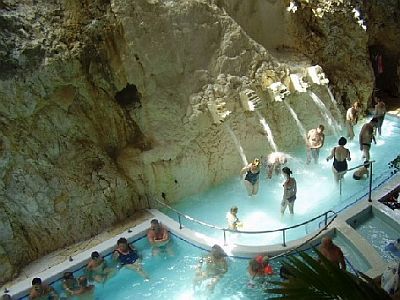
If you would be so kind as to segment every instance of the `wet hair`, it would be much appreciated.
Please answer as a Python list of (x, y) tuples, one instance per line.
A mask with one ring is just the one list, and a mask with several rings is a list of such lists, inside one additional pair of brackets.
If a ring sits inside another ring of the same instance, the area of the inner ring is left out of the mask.
[(156, 219), (152, 219), (151, 222), (151, 224), (158, 225), (159, 223), (160, 222)]
[(41, 285), (42, 283), (42, 282), (41, 278), (33, 278), (32, 283), (32, 285)]
[(249, 266), (252, 272), (257, 273), (258, 273), (262, 272), (263, 268), (262, 264), (259, 263), (256, 259), (257, 258), (254, 258), (249, 261)]
[(221, 257), (227, 256), (223, 249), (218, 245), (216, 244), (214, 245), (213, 245), (211, 249), (211, 253), (214, 257), (219, 258), (223, 258)]
[(68, 271), (66, 272), (64, 272), (63, 277), (63, 279), (73, 279), (74, 277), (73, 273)]
[(346, 145), (347, 141), (347, 139), (346, 138), (342, 136), (338, 141), (338, 143), (341, 147), (342, 146)]
[(370, 164), (370, 163), (367, 159), (366, 162), (365, 160), (363, 164), (365, 168), (369, 168)]
[(100, 256), (99, 252), (95, 251), (91, 253), (91, 258), (94, 259), (101, 257)]
[(259, 166), (260, 164), (260, 160), (257, 158), (255, 158), (252, 163), (252, 165)]
[(237, 206), (233, 206), (232, 208), (231, 206), (230, 212), (236, 211), (237, 212), (238, 211), (238, 207)]
[(122, 244), (128, 244), (128, 242), (126, 238), (122, 237), (123, 238), (119, 238), (117, 242), (117, 245)]
[(324, 131), (325, 128), (324, 125), (321, 124), (317, 127), (322, 131)]
[(283, 167), (282, 170), (282, 172), (288, 175), (292, 174), (292, 171), (287, 167)]
[(13, 298), (8, 294), (4, 294), (1, 299), (4, 300), (10, 300)]

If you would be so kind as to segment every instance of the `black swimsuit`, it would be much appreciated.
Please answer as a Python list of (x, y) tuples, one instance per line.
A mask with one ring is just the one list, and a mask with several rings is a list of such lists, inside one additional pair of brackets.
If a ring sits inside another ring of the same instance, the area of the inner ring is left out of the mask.
[(333, 162), (333, 166), (337, 172), (343, 172), (347, 170), (348, 168), (347, 162), (346, 159), (343, 161), (338, 161), (335, 156), (335, 154), (336, 146), (334, 149), (334, 153), (333, 158), (334, 158)]

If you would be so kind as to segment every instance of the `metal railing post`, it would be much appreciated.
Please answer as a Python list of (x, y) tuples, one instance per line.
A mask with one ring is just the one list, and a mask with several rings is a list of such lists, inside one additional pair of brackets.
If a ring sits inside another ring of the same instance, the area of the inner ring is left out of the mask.
[(285, 247), (286, 247), (286, 242), (285, 233), (285, 229), (282, 230), (283, 236), (283, 242), (282, 246)]
[(325, 226), (327, 226), (327, 224), (328, 216), (327, 218), (328, 212), (326, 212), (325, 215)]
[(179, 227), (181, 230), (182, 228), (181, 217), (179, 213), (178, 215)]
[(372, 202), (371, 196), (372, 186), (372, 178), (373, 164), (374, 163), (370, 162), (370, 166), (369, 181), (369, 187), (368, 202)]

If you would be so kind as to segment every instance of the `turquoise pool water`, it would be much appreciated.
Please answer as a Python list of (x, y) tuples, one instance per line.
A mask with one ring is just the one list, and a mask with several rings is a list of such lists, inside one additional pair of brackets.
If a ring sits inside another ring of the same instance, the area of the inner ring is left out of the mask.
[(389, 223), (379, 216), (371, 213), (367, 219), (363, 221), (355, 227), (356, 231), (366, 239), (374, 247), (385, 261), (390, 262), (399, 260), (399, 257), (393, 254), (392, 252), (385, 250), (385, 247), (391, 242), (396, 239), (400, 238), (400, 226), (392, 226), (394, 225)]
[[(281, 219), (280, 210), (283, 176), (275, 176), (271, 179), (266, 179), (265, 169), (262, 171), (259, 192), (256, 196), (248, 197), (242, 181), (237, 176), (202, 193), (188, 197), (176, 203), (170, 204), (177, 210), (197, 219), (222, 228), (227, 228), (226, 214), (233, 205), (239, 208), (238, 217), (244, 224), (243, 231), (258, 231), (279, 229), (301, 223), (328, 210), (339, 211), (368, 194), (369, 180), (356, 181), (352, 179), (352, 171), (347, 173), (343, 181), (341, 196), (339, 186), (334, 183), (332, 171), (332, 160), (327, 163), (325, 159), (329, 154), (332, 148), (337, 145), (338, 136), (327, 136), (325, 144), (320, 154), (320, 161), (318, 165), (305, 165), (305, 149), (303, 145), (289, 153), (292, 157), (287, 164), (292, 170), (297, 181), (298, 191), (294, 209), (294, 216), (290, 216), (287, 211)], [(373, 188), (377, 187), (392, 176), (388, 163), (396, 157), (400, 148), (400, 123), (398, 118), (388, 115), (383, 123), (382, 136), (377, 137), (377, 145), (372, 145), (371, 158), (377, 162), (373, 166)], [(276, 233), (250, 235), (230, 233), (229, 239), (233, 242), (249, 245), (282, 244), (282, 233)], [(323, 219), (319, 219), (312, 223), (286, 232), (286, 240), (294, 240), (316, 230)], [(204, 227), (182, 218), (184, 226), (204, 233), (212, 237), (222, 240), (224, 235), (221, 231)], [(346, 145), (351, 152), (352, 159), (349, 163), (349, 169), (363, 163), (357, 137), (354, 140)], [(165, 213), (177, 221), (177, 214), (165, 209), (160, 209)], [(361, 123), (355, 129), (356, 137), (360, 132)], [(265, 155), (269, 153), (259, 153)]]
[[(202, 289), (194, 291), (192, 282), (194, 278), (195, 270), (199, 260), (207, 252), (173, 235), (172, 240), (172, 250), (173, 257), (164, 252), (157, 256), (152, 256), (152, 252), (146, 238), (139, 239), (134, 244), (143, 257), (143, 267), (150, 277), (150, 281), (145, 281), (133, 271), (122, 268), (104, 284), (95, 283), (95, 290), (94, 299), (99, 300), (168, 299), (174, 300), (231, 299), (264, 299), (272, 297), (264, 292), (262, 283), (258, 282), (255, 286), (249, 285), (249, 277), (247, 271), (248, 259), (228, 257), (228, 271), (220, 281), (213, 294), (207, 294)], [(272, 280), (279, 280), (280, 261), (271, 261), (275, 274), (268, 278)], [(347, 258), (360, 270), (364, 270), (362, 265), (354, 259), (354, 252), (348, 251)], [(61, 287), (61, 280), (52, 284), (62, 297), (65, 297)], [(333, 240), (344, 247), (349, 247), (344, 240), (337, 236)], [(82, 269), (74, 273), (75, 277), (83, 275)], [(105, 259), (110, 260), (109, 255)], [(269, 284), (264, 282), (264, 286)]]

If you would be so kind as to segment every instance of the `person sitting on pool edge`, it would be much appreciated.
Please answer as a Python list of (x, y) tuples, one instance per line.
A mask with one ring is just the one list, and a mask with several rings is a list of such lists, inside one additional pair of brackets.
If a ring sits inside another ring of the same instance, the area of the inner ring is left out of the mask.
[(240, 174), (240, 178), (242, 179), (243, 174), (247, 174), (245, 176), (244, 182), (249, 196), (257, 195), (259, 187), (260, 164), (260, 160), (257, 158), (255, 158), (252, 163), (249, 164), (245, 167), (241, 169)]
[(148, 276), (144, 271), (141, 265), (139, 256), (135, 248), (128, 244), (126, 238), (121, 237), (123, 238), (118, 239), (116, 248), (113, 252), (113, 259), (118, 261), (121, 265), (135, 271), (140, 275), (146, 280), (148, 280)]
[(91, 258), (88, 263), (86, 268), (89, 279), (98, 282), (103, 282), (111, 276), (113, 275), (114, 271), (113, 269), (109, 268), (108, 269), (107, 263), (102, 256), (100, 256), (99, 252), (95, 251), (91, 253)]
[(52, 287), (42, 282), (41, 278), (33, 278), (32, 282), (32, 286), (29, 297), (30, 300), (35, 299), (46, 299), (53, 300), (60, 299), (58, 295)]
[[(364, 179), (369, 177), (369, 169), (370, 163), (369, 161), (365, 161), (364, 164), (353, 173), (353, 179), (355, 180), (359, 180)], [(366, 175), (365, 177), (363, 176)]]
[(222, 248), (216, 244), (212, 246), (210, 253), (206, 257), (202, 257), (199, 261), (196, 271), (195, 278), (193, 282), (195, 288), (201, 286), (203, 282), (206, 286), (209, 292), (213, 292), (216, 285), (223, 276), (228, 270), (228, 265), (226, 259), (226, 254)]

